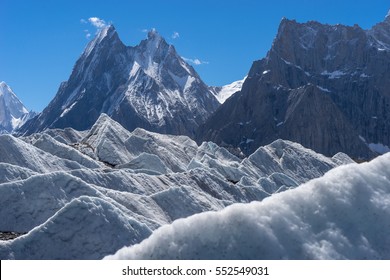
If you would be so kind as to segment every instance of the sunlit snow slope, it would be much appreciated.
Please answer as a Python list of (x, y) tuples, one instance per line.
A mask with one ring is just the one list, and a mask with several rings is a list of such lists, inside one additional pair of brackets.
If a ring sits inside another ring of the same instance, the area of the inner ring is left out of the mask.
[(220, 103), (222, 104), (231, 96), (235, 93), (241, 90), (242, 87), (244, 82), (247, 77), (245, 77), (241, 80), (239, 80), (227, 85), (220, 87), (212, 87), (212, 91), (215, 96)]

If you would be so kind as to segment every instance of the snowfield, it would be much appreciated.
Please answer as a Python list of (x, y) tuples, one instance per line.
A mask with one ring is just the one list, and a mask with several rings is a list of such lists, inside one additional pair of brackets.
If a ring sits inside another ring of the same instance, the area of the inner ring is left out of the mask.
[(253, 202), (249, 204), (236, 204), (218, 212), (207, 212), (176, 221), (157, 230), (147, 239), (140, 244), (119, 250), (115, 255), (106, 257), (106, 259), (390, 259), (390, 153), (367, 163), (359, 165), (355, 164), (336, 168), (321, 178), (313, 180), (297, 188), (267, 198), (260, 202)]
[[(90, 130), (81, 132), (70, 129), (56, 129), (18, 138), (8, 135), (0, 135), (0, 232), (16, 232), (24, 234), (14, 240), (0, 241), (0, 259), (101, 259), (123, 248), (116, 256), (134, 258), (260, 258), (259, 251), (266, 258), (360, 258), (385, 258), (370, 235), (363, 230), (358, 235), (353, 218), (342, 218), (345, 224), (341, 224), (341, 213), (349, 213), (373, 215), (370, 210), (380, 216), (388, 210), (385, 189), (369, 187), (382, 193), (370, 201), (370, 189), (360, 194), (354, 186), (366, 174), (378, 178), (375, 184), (386, 183), (388, 178), (367, 171), (370, 166), (374, 173), (382, 170), (375, 165), (388, 160), (386, 156), (370, 164), (356, 165), (347, 155), (340, 153), (331, 158), (323, 156), (292, 142), (279, 140), (260, 148), (248, 158), (242, 159), (211, 142), (204, 142), (199, 146), (187, 136), (160, 135), (140, 128), (130, 132), (103, 113)], [(371, 218), (361, 224), (374, 232), (385, 223)], [(338, 176), (330, 175), (302, 186), (301, 184), (322, 176), (331, 169)], [(383, 213), (367, 206), (369, 202), (381, 203)], [(238, 243), (252, 248), (244, 252), (237, 249)], [(298, 244), (307, 238), (310, 242), (303, 247)], [(335, 192), (331, 197), (332, 191), (340, 188), (346, 192)], [(345, 209), (336, 208), (339, 201), (343, 204)], [(275, 246), (270, 253), (265, 248)], [(264, 199), (261, 203), (247, 204)], [(328, 187), (322, 187), (324, 179)], [(289, 242), (291, 237), (298, 242)]]

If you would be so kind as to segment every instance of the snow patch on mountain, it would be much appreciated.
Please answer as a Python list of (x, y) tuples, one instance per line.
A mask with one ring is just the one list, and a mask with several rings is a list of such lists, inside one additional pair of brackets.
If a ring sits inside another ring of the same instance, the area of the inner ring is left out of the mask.
[(213, 93), (214, 95), (221, 104), (222, 104), (231, 96), (238, 91), (240, 91), (247, 76), (240, 80), (236, 81), (230, 84), (220, 87), (213, 87)]
[(388, 146), (381, 143), (372, 143), (368, 144), (369, 148), (373, 151), (379, 154), (384, 154), (390, 152), (390, 148)]
[(328, 76), (329, 79), (337, 79), (345, 75), (346, 75), (346, 73), (340, 70), (337, 70), (332, 72), (324, 71), (322, 72), (321, 75)]

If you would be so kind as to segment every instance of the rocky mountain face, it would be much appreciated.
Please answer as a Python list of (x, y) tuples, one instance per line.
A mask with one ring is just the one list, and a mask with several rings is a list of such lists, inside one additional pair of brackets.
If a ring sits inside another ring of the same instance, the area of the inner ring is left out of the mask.
[(162, 133), (176, 134), (194, 136), (196, 130), (220, 104), (210, 90), (202, 81), (194, 69), (179, 56), (173, 46), (168, 44), (155, 30), (150, 31), (147, 38), (138, 45), (134, 47), (125, 46), (120, 40), (114, 27), (110, 26), (102, 29), (98, 35), (88, 45), (76, 64), (68, 81), (61, 84), (56, 96), (44, 111), (38, 116), (20, 129), (19, 134), (29, 134), (49, 128), (60, 128), (71, 127), (78, 130), (89, 129), (102, 113), (106, 113), (130, 131), (138, 127)]
[(0, 82), (0, 134), (11, 133), (25, 123), (29, 119), (35, 116), (35, 112), (29, 112), (12, 90), (5, 82)]
[(198, 140), (211, 140), (222, 145), (240, 147), (246, 154), (250, 154), (260, 146), (280, 138), (292, 140), (321, 153), (329, 156), (341, 151), (355, 158), (371, 158), (380, 151), (374, 147), (382, 147), (384, 151), (390, 144), (390, 59), (390, 19), (388, 15), (384, 21), (376, 25), (369, 30), (364, 30), (358, 26), (326, 25), (316, 22), (298, 23), (293, 20), (283, 19), (272, 47), (264, 59), (254, 62), (240, 93), (227, 100), (207, 122), (199, 130), (197, 136)]

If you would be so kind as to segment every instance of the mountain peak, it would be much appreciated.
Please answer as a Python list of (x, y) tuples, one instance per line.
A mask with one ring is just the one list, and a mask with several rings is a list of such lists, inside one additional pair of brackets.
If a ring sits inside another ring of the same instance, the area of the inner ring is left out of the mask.
[(114, 35), (112, 34), (116, 33), (116, 31), (115, 27), (112, 24), (108, 25), (104, 27), (98, 32), (98, 36), (96, 37), (101, 38), (105, 38), (103, 37)]
[[(101, 113), (105, 113), (127, 129), (132, 130), (139, 127), (170, 134), (183, 134), (193, 136), (198, 126), (218, 107), (219, 103), (192, 67), (187, 64), (176, 51), (155, 29), (151, 29), (137, 46), (127, 46), (122, 43), (114, 27), (110, 25), (101, 29), (94, 39), (89, 42), (84, 52), (78, 60), (68, 81), (62, 86), (49, 106), (45, 108), (39, 117), (40, 121), (32, 121), (19, 130), (20, 134), (28, 134), (48, 128), (59, 128), (70, 127), (80, 130), (89, 129), (95, 122)], [(107, 117), (103, 114), (99, 122), (104, 122)], [(80, 114), (86, 116), (80, 119)]]
[(1, 81), (0, 84), (1, 93), (3, 90), (4, 89), (9, 89), (9, 86), (3, 81)]
[(97, 33), (97, 34), (94, 39), (90, 41), (86, 48), (84, 52), (85, 56), (88, 56), (92, 51), (94, 49), (102, 43), (107, 41), (112, 42), (120, 42), (120, 40), (116, 31), (115, 27), (113, 25), (109, 25), (104, 27)]
[(5, 133), (12, 132), (16, 128), (23, 124), (27, 120), (26, 118), (28, 111), (16, 95), (8, 85), (3, 81), (0, 84), (0, 134)]
[(151, 40), (158, 39), (162, 39), (161, 35), (159, 34), (155, 28), (152, 28), (148, 33), (148, 39)]
[(149, 57), (153, 59), (158, 58), (157, 61), (169, 51), (170, 46), (166, 41), (156, 30), (157, 29), (152, 28), (148, 33), (147, 35), (147, 39), (144, 40), (140, 43), (139, 48), (140, 52), (141, 51), (143, 57)]
[(169, 46), (169, 45), (165, 40), (158, 32), (155, 28), (152, 28), (148, 33), (147, 37), (146, 44), (149, 45), (149, 48), (157, 48), (159, 47), (162, 42), (165, 47)]
[(288, 24), (297, 24), (297, 21), (294, 19), (289, 19), (285, 17), (283, 17), (280, 22), (279, 27), (282, 27)]
[(0, 83), (0, 96), (4, 97), (5, 103), (8, 106), (18, 107), (22, 113), (28, 113), (28, 111), (10, 87), (3, 81), (1, 82)]
[(0, 96), (7, 95), (5, 94), (11, 95), (15, 95), (10, 87), (3, 81), (1, 81), (0, 84)]

